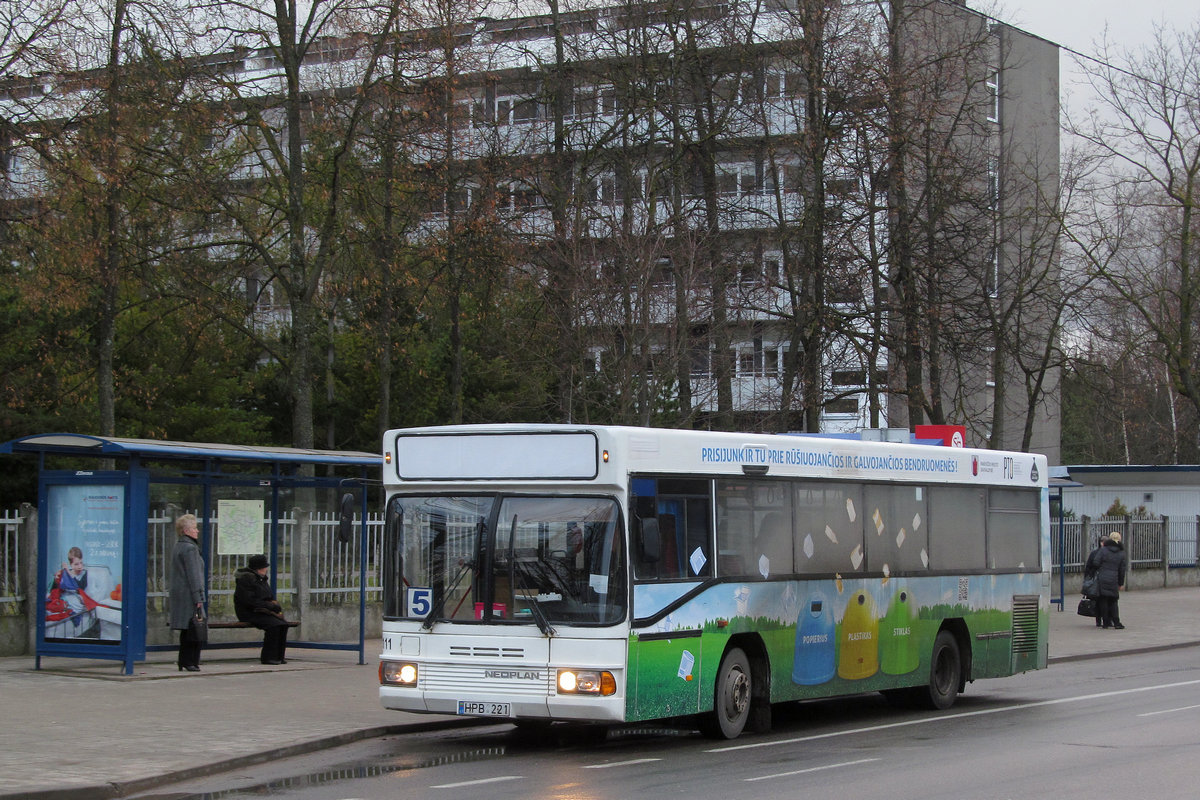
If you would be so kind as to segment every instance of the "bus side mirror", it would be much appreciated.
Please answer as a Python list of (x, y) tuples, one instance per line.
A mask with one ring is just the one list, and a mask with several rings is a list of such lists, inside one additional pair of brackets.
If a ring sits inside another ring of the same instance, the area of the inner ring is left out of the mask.
[(641, 535), (641, 552), (643, 560), (650, 563), (656, 563), (660, 560), (661, 546), (659, 523), (657, 518), (640, 519)]
[(353, 527), (355, 508), (355, 497), (353, 493), (344, 493), (341, 499), (337, 533), (337, 538), (340, 543), (345, 544), (349, 543), (353, 538)]

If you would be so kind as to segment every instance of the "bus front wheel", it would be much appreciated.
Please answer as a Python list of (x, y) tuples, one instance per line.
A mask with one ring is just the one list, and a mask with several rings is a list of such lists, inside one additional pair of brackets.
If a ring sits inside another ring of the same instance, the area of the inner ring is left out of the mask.
[(951, 632), (943, 630), (938, 633), (934, 643), (931, 657), (929, 685), (924, 699), (931, 708), (941, 710), (951, 707), (957, 698), (962, 675), (962, 659), (957, 640)]
[(752, 687), (752, 674), (749, 662), (743, 650), (734, 647), (722, 659), (717, 678), (714, 699), (714, 709), (710, 718), (705, 721), (702, 727), (704, 733), (713, 738), (733, 739), (738, 737), (745, 728), (751, 709)]

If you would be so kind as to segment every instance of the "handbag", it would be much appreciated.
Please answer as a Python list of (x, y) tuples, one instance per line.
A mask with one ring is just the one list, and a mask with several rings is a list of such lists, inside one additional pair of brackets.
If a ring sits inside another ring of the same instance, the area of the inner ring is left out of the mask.
[(190, 621), (190, 627), (193, 639), (202, 644), (207, 643), (208, 637), (208, 624), (207, 619), (204, 615), (202, 609), (198, 608), (195, 612)]
[(1094, 597), (1083, 595), (1080, 600), (1077, 609), (1077, 614), (1081, 616), (1096, 618), (1096, 602)]
[(1099, 592), (1098, 581), (1098, 574), (1093, 574), (1084, 577), (1081, 586), (1081, 593), (1089, 597), (1093, 597), (1098, 596)]

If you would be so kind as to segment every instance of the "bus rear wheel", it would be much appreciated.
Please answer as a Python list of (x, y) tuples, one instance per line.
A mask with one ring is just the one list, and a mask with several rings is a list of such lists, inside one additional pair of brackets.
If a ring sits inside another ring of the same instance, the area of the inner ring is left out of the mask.
[(929, 684), (921, 699), (931, 708), (941, 710), (951, 707), (957, 698), (962, 677), (962, 659), (957, 640), (951, 632), (942, 629), (935, 639), (931, 656)]
[(741, 648), (732, 648), (722, 659), (718, 673), (714, 696), (714, 709), (710, 717), (702, 722), (702, 731), (712, 738), (735, 739), (743, 732), (750, 714), (753, 682), (749, 661)]

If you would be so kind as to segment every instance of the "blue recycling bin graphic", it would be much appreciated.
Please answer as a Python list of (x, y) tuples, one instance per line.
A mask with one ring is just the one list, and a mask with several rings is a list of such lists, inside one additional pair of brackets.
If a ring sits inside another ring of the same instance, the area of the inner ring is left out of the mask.
[(817, 685), (832, 680), (836, 669), (836, 652), (835, 625), (831, 608), (823, 593), (818, 591), (812, 593), (800, 612), (797, 623), (792, 680), (797, 685)]

